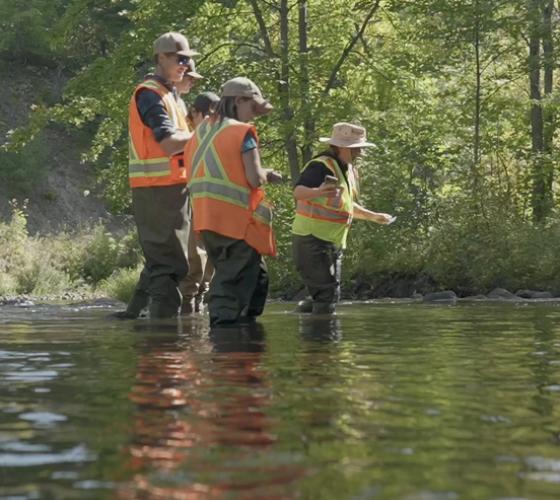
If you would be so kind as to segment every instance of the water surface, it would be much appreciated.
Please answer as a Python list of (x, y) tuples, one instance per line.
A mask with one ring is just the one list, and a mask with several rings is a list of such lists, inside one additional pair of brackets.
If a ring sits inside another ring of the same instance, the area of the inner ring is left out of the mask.
[(381, 304), (342, 305), (336, 317), (313, 318), (288, 313), (292, 305), (272, 304), (256, 328), (209, 330), (205, 318), (184, 318), (181, 322), (113, 321), (105, 320), (109, 307), (51, 306), (0, 307), (0, 497), (19, 499), (52, 498), (190, 498), (268, 498), (351, 499), (560, 498), (560, 308), (554, 305), (477, 305), (444, 306)]

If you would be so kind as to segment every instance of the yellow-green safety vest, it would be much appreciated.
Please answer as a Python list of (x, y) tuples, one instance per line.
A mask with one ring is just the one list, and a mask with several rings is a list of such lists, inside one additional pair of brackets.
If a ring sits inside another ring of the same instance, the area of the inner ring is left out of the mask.
[(331, 242), (342, 249), (346, 247), (347, 234), (353, 218), (353, 208), (356, 185), (350, 164), (346, 179), (336, 160), (328, 156), (320, 156), (315, 158), (305, 166), (304, 170), (313, 162), (322, 162), (338, 180), (338, 186), (342, 188), (341, 196), (337, 198), (331, 197), (321, 197), (297, 201), (296, 214), (292, 226), (292, 233), (301, 236), (312, 235), (320, 239)]

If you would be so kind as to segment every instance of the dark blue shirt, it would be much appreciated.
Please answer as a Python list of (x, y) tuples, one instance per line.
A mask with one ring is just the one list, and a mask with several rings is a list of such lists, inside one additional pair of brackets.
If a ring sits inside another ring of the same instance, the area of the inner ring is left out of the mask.
[[(153, 131), (155, 139), (158, 143), (175, 133), (176, 128), (168, 114), (162, 99), (155, 91), (145, 88), (139, 91), (136, 95), (136, 103), (142, 122)], [(169, 82), (157, 75), (148, 75), (147, 78), (154, 79), (163, 85), (172, 92), (177, 99), (175, 87)]]

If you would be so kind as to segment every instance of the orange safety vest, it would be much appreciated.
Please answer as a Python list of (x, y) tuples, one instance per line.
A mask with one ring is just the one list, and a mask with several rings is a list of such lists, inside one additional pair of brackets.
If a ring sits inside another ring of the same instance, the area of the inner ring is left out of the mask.
[(153, 79), (148, 79), (137, 86), (129, 102), (129, 183), (132, 188), (166, 186), (186, 183), (186, 174), (181, 154), (170, 157), (166, 154), (154, 138), (153, 131), (142, 122), (137, 106), (136, 99), (137, 93), (142, 89), (149, 89), (157, 93), (162, 98), (166, 111), (177, 130), (189, 130), (184, 113), (172, 92), (159, 82)]
[(234, 239), (243, 240), (262, 255), (276, 255), (276, 247), (272, 227), (272, 211), (270, 205), (264, 200), (264, 189), (251, 187), (246, 178), (241, 150), (243, 141), (247, 133), (251, 130), (257, 138), (256, 130), (253, 125), (226, 118), (220, 122), (206, 118), (195, 130), (193, 137), (187, 142), (184, 152), (188, 183), (193, 211), (193, 227), (195, 231), (209, 230)]

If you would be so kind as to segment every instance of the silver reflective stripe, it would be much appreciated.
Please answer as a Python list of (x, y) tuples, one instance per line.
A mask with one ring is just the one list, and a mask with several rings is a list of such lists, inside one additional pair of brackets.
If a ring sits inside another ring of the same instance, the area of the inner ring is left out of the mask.
[(225, 121), (218, 125), (211, 127), (206, 131), (204, 137), (202, 134), (198, 135), (199, 143), (196, 150), (192, 163), (193, 167), (192, 175), (194, 176), (198, 170), (200, 166), (203, 157), (207, 151), (210, 144), (226, 123)]
[(212, 147), (209, 147), (206, 152), (204, 161), (208, 170), (208, 174), (212, 177), (220, 179), (224, 179), (222, 173), (214, 151)]
[(272, 221), (272, 210), (268, 206), (263, 204), (259, 204), (254, 212), (254, 216), (255, 215), (265, 223), (270, 225)]
[(141, 174), (145, 174), (148, 176), (162, 175), (166, 175), (170, 173), (170, 168), (169, 161), (148, 163), (147, 162), (135, 161), (133, 164), (132, 161), (129, 165), (129, 175), (139, 176)]
[(249, 191), (241, 188), (236, 188), (232, 186), (214, 182), (210, 182), (206, 180), (199, 181), (195, 179), (188, 185), (190, 193), (195, 197), (209, 195), (209, 196), (218, 197), (225, 201), (229, 201), (244, 208), (248, 208), (249, 202)]
[(348, 223), (351, 219), (351, 215), (347, 213), (337, 212), (315, 205), (306, 204), (302, 203), (298, 203), (297, 210), (299, 212), (310, 217), (317, 216), (322, 217), (326, 219), (332, 220), (333, 222)]

